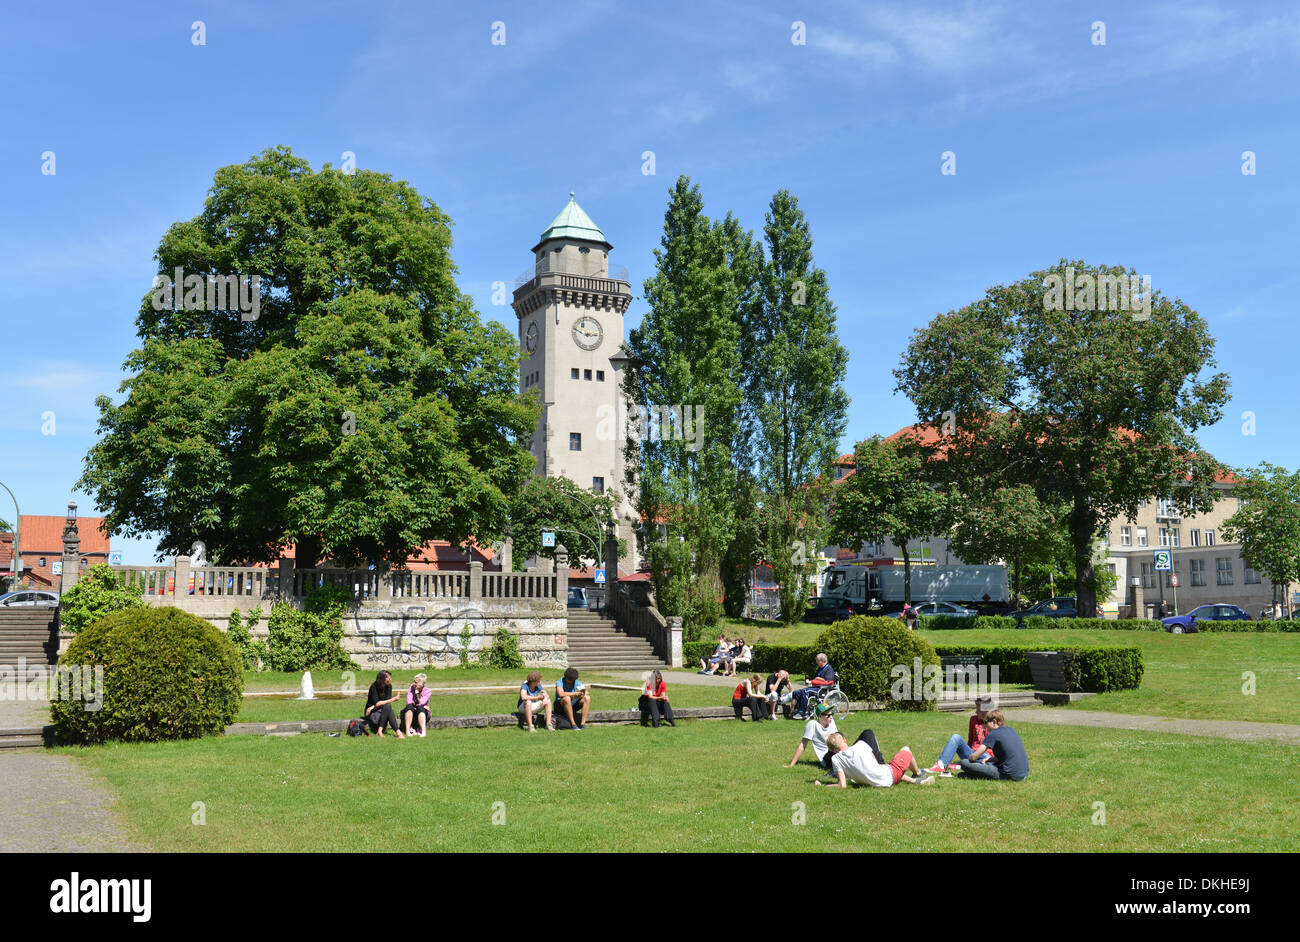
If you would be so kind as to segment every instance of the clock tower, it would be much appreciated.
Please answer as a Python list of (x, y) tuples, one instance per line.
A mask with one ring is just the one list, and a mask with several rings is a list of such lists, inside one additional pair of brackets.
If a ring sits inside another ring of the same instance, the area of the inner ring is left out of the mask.
[[(518, 318), (521, 349), (520, 391), (536, 390), (544, 408), (531, 444), (539, 476), (563, 476), (598, 494), (616, 488), (622, 496), (617, 512), (619, 534), (629, 551), (619, 564), (626, 572), (636, 568), (635, 510), (624, 483), (623, 398), (621, 391), (624, 316), (632, 296), (626, 271), (609, 267), (610, 242), (570, 194), (570, 200), (541, 235), (532, 251), (535, 263), (518, 278), (512, 305)], [(585, 542), (576, 536), (566, 541), (572, 557), (591, 558), (592, 548), (574, 544)]]

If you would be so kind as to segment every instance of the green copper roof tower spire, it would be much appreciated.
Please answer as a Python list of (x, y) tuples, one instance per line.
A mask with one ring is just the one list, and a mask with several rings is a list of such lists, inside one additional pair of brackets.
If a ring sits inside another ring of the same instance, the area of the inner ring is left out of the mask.
[(569, 201), (543, 232), (539, 240), (538, 245), (551, 239), (562, 238), (586, 240), (611, 248), (602, 231), (576, 202), (572, 190)]

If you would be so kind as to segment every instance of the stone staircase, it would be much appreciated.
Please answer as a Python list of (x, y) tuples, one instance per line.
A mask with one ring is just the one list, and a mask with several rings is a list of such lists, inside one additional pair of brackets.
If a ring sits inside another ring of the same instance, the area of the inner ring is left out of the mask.
[(568, 612), (568, 664), (581, 670), (643, 670), (662, 669), (666, 663), (657, 657), (650, 643), (644, 639), (629, 636), (618, 628), (614, 619), (594, 610), (570, 608)]
[(21, 657), (27, 666), (52, 664), (57, 661), (58, 636), (56, 608), (31, 607), (0, 610), (0, 664), (16, 669)]

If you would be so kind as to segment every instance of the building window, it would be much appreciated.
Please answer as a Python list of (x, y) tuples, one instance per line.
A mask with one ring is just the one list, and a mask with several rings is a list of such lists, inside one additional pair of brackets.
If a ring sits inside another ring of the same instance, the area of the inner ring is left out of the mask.
[(1132, 546), (1132, 536), (1131, 527), (1127, 526), (1120, 526), (1120, 541), (1122, 546)]
[(601, 370), (596, 370), (596, 381), (605, 381), (605, 371)]
[(579, 368), (571, 368), (571, 379), (579, 379)]
[(588, 247), (583, 246), (579, 248), (580, 254), (589, 254), (590, 250)]
[(1192, 586), (1205, 586), (1205, 563), (1204, 559), (1190, 559), (1191, 583)]
[(1230, 558), (1221, 558), (1216, 558), (1216, 584), (1221, 586), (1226, 585), (1233, 585), (1232, 563)]
[(46, 557), (39, 557), (39, 567), (44, 568), (46, 565)]
[(1205, 546), (1211, 546), (1215, 545), (1215, 531), (1211, 529), (1207, 529), (1205, 532)]
[(1158, 529), (1159, 538), (1161, 546), (1166, 547), (1170, 545), (1169, 529), (1163, 527)]
[(1243, 583), (1249, 585), (1257, 585), (1261, 583), (1260, 573), (1243, 562)]
[(604, 478), (600, 476), (597, 476), (593, 478), (592, 490), (597, 494), (604, 494)]
[(584, 380), (590, 381), (593, 377), (592, 370), (586, 369), (583, 376)]
[(570, 433), (569, 440), (569, 449), (572, 451), (581, 451), (582, 449), (581, 433)]
[(1158, 508), (1157, 515), (1161, 517), (1174, 517), (1178, 515), (1174, 502), (1171, 498), (1160, 498), (1158, 502)]
[(1143, 527), (1137, 527), (1137, 546), (1148, 546), (1148, 541), (1147, 528)]
[(1155, 584), (1152, 568), (1154, 564), (1145, 562), (1141, 564), (1141, 585), (1145, 588), (1153, 588)]
[(1190, 532), (1191, 540), (1191, 544), (1194, 548), (1200, 546), (1201, 542), (1201, 534), (1198, 529), (1194, 529)]

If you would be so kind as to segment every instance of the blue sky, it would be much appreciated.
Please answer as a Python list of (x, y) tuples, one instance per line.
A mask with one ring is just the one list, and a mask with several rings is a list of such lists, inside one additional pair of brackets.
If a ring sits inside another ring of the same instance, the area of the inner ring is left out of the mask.
[[(701, 185), (710, 215), (732, 212), (757, 231), (772, 192), (788, 187), (806, 212), (849, 350), (851, 417), (843, 448), (872, 433), (890, 433), (915, 418), (889, 374), (916, 326), (1064, 256), (1133, 267), (1207, 317), (1234, 394), (1221, 423), (1201, 433), (1206, 448), (1229, 465), (1300, 464), (1295, 408), (1300, 187), (1300, 126), (1297, 103), (1300, 9), (1294, 3), (853, 3), (616, 3), (101, 3), (8, 6), (0, 17), (4, 134), (0, 141), (0, 322), (8, 393), (0, 410), (0, 475), (28, 513), (60, 513), (71, 496), (91, 515), (90, 498), (71, 490), (95, 433), (95, 395), (115, 392), (125, 355), (136, 345), (133, 320), (155, 270), (152, 254), (169, 224), (197, 215), (216, 168), (283, 144), (318, 166), (354, 151), (358, 165), (408, 180), (452, 216), (460, 281), (486, 316), (514, 326), (510, 308), (491, 305), (492, 281), (508, 281), (530, 264), (529, 248), (572, 190), (615, 247), (611, 260), (630, 269), (636, 291), (650, 273), (669, 187), (682, 172)], [(148, 543), (116, 539), (128, 562), (150, 562)], [(956, 153), (956, 175), (940, 174), (942, 152)], [(1256, 153), (1256, 175), (1241, 174), (1245, 150)], [(794, 21), (806, 23), (806, 45), (792, 44)], [(191, 43), (194, 20), (204, 23), (206, 46)], [(505, 23), (505, 45), (492, 45), (493, 21)], [(56, 174), (42, 175), (43, 152), (54, 151)], [(1255, 413), (1255, 435), (1242, 434), (1244, 411)], [(642, 173), (645, 150), (655, 152), (655, 175)], [(1105, 46), (1093, 44), (1095, 21), (1105, 23)], [(626, 325), (635, 327), (644, 308), (634, 301)]]

